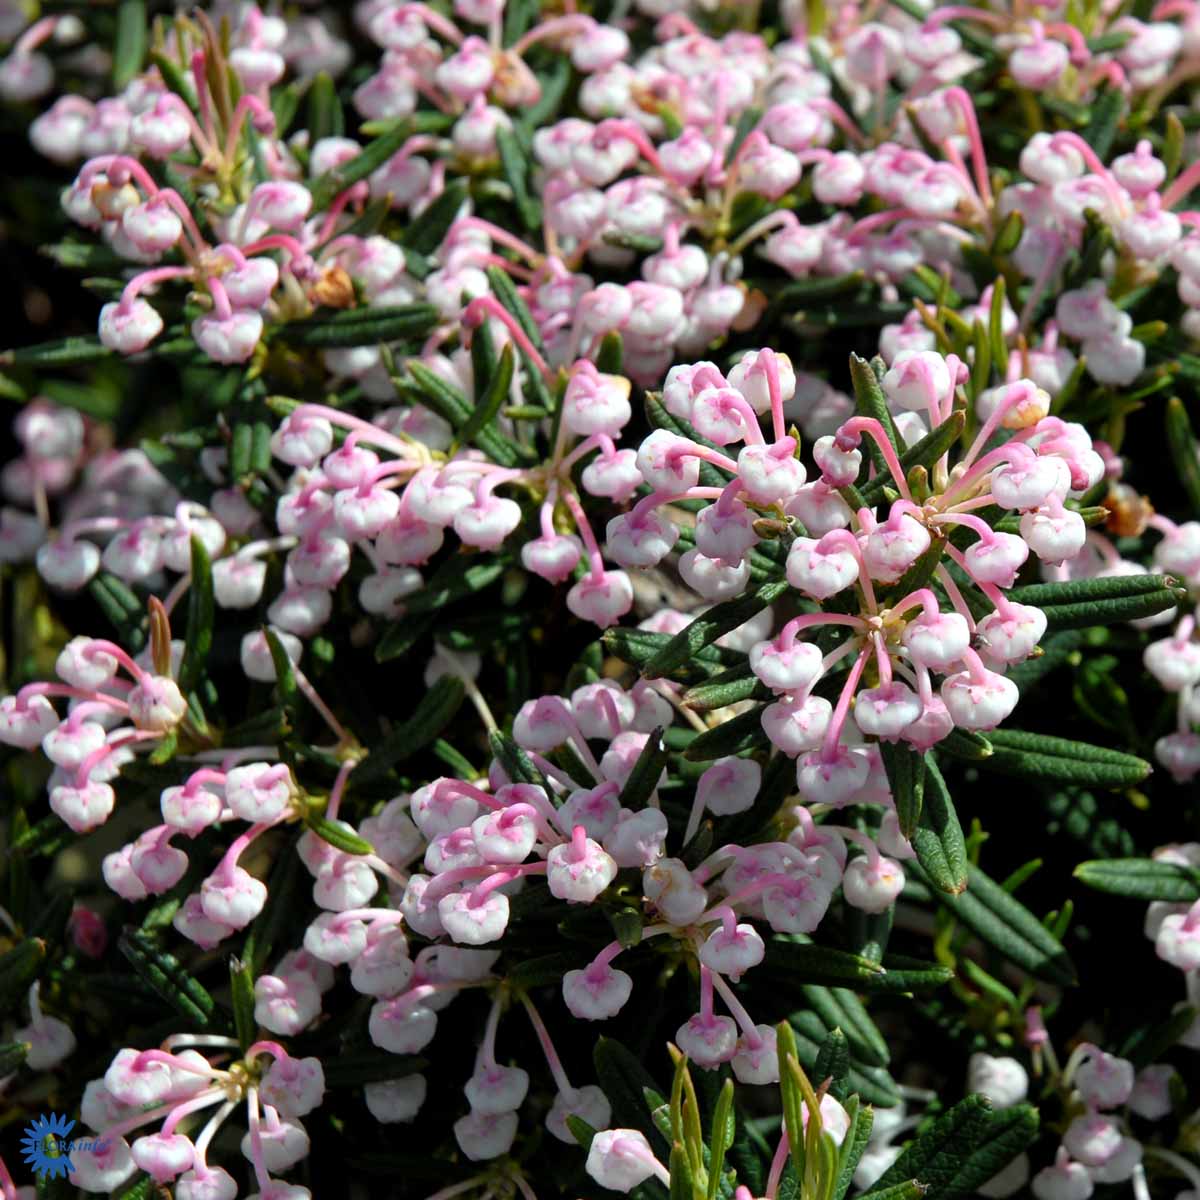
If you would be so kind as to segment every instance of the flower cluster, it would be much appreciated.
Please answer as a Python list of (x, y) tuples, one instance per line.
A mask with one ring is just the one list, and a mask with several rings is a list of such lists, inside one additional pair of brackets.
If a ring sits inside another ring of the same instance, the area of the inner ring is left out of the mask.
[[(118, 1051), (102, 1078), (88, 1082), (81, 1104), (82, 1121), (98, 1134), (95, 1149), (73, 1150), (71, 1182), (86, 1193), (110, 1193), (127, 1182), (141, 1169), (159, 1185), (171, 1183), (181, 1200), (233, 1200), (239, 1190), (228, 1170), (208, 1163), (207, 1150), (224, 1123), (244, 1104), (248, 1130), (241, 1142), (242, 1153), (251, 1164), (258, 1186), (254, 1200), (305, 1200), (312, 1195), (308, 1188), (274, 1178), (307, 1157), (311, 1143), (300, 1119), (320, 1106), (326, 1086), (319, 1060), (293, 1057), (275, 1042), (256, 1042), (242, 1054), (235, 1039), (215, 1036), (172, 1035), (158, 1049)], [(216, 1108), (195, 1137), (178, 1132), (179, 1124), (193, 1114)], [(136, 1130), (162, 1122), (157, 1132), (140, 1134), (130, 1143), (127, 1137)]]

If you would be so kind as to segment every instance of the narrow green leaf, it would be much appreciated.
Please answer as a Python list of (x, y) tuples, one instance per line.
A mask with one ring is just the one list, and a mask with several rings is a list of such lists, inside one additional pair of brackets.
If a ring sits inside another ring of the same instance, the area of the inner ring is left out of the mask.
[(599, 373), (617, 375), (621, 373), (623, 357), (623, 342), (620, 332), (614, 330), (606, 334), (602, 340), (596, 356), (596, 366)]
[(1151, 774), (1151, 764), (1135, 756), (1105, 747), (1019, 730), (999, 729), (989, 732), (988, 739), (992, 746), (992, 755), (985, 761), (988, 769), (1015, 776), (1084, 784), (1095, 787), (1115, 788), (1133, 786)]
[(645, 665), (641, 674), (651, 679), (664, 677), (699, 650), (709, 645), (725, 634), (741, 626), (789, 590), (787, 581), (773, 581), (761, 585), (753, 591), (713, 606), (673, 637), (670, 642)]
[(960, 1164), (966, 1161), (974, 1147), (985, 1138), (991, 1110), (990, 1102), (982, 1095), (970, 1095), (937, 1118), (930, 1130), (910, 1143), (895, 1162), (879, 1179), (867, 1195), (877, 1197), (887, 1189), (908, 1180), (918, 1179), (934, 1198), (941, 1195), (941, 1189), (949, 1184)]
[(848, 1192), (853, 1181), (853, 1175), (868, 1145), (874, 1120), (873, 1108), (861, 1105), (858, 1096), (851, 1096), (845, 1107), (850, 1118), (849, 1127), (839, 1150), (837, 1168), (837, 1179), (832, 1195), (832, 1200), (841, 1200)]
[(114, 88), (119, 91), (132, 81), (141, 70), (146, 51), (148, 22), (144, 0), (120, 0), (117, 11), (117, 24), (113, 55), (112, 75)]
[(683, 694), (682, 703), (695, 711), (710, 711), (749, 699), (767, 701), (774, 698), (773, 694), (756, 678), (748, 662), (719, 673), (704, 682), (692, 686)]
[(833, 988), (812, 984), (802, 984), (800, 989), (810, 1009), (817, 1014), (827, 1029), (840, 1028), (846, 1036), (853, 1056), (868, 1066), (886, 1067), (890, 1059), (888, 1045), (855, 992), (848, 988)]
[(921, 817), (926, 783), (925, 757), (904, 744), (880, 742), (879, 746), (893, 796), (901, 833), (907, 838), (911, 838)]
[(732, 1145), (736, 1134), (736, 1120), (733, 1109), (734, 1085), (732, 1079), (725, 1079), (714, 1107), (707, 1168), (708, 1174), (707, 1200), (716, 1200), (723, 1175), (725, 1154)]
[[(606, 650), (622, 661), (641, 670), (673, 640), (672, 636), (628, 627), (615, 626), (606, 630), (601, 638)], [(722, 668), (741, 665), (745, 660), (745, 655), (714, 645), (710, 645), (699, 649), (673, 673), (673, 677), (686, 681), (714, 674)]]
[(791, 281), (783, 285), (775, 295), (775, 303), (790, 311), (821, 301), (825, 301), (856, 292), (862, 287), (865, 277), (862, 271), (853, 271), (830, 277), (814, 277)]
[(1039, 1111), (1030, 1105), (1022, 1103), (1000, 1111), (991, 1112), (982, 1132), (966, 1157), (954, 1166), (950, 1179), (942, 1186), (930, 1189), (930, 1195), (939, 1200), (958, 1200), (976, 1195), (981, 1187), (998, 1174), (1019, 1154), (1031, 1145), (1037, 1136), (1039, 1128)]
[(275, 690), (279, 704), (293, 727), (298, 723), (301, 698), (293, 663), (276, 631), (264, 626), (263, 631), (270, 652), (275, 673)]
[(956, 894), (961, 893), (967, 885), (967, 851), (960, 823), (943, 777), (932, 752), (927, 752), (924, 757), (926, 783), (917, 826), (910, 838), (918, 860), (935, 886), (941, 891)]
[(416, 303), (408, 305), (376, 308), (354, 308), (329, 316), (316, 317), (288, 323), (277, 328), (276, 336), (292, 345), (322, 348), (354, 347), (421, 337), (432, 329), (440, 320), (437, 308), (430, 304)]
[(220, 1019), (215, 1001), (208, 992), (173, 955), (161, 949), (150, 936), (132, 928), (125, 928), (119, 939), (119, 948), (139, 977), (184, 1018), (188, 1025), (200, 1030), (211, 1029), (224, 1024)]
[(762, 119), (763, 113), (760, 108), (750, 106), (742, 112), (735, 127), (732, 139), (727, 147), (723, 164), (725, 168), (729, 168), (732, 164), (745, 140)]
[(769, 743), (761, 722), (763, 704), (738, 715), (716, 727), (699, 734), (684, 751), (684, 757), (689, 761), (709, 761), (754, 750)]
[(540, 329), (534, 320), (524, 299), (520, 296), (512, 279), (507, 272), (496, 266), (489, 266), (486, 271), (489, 282), (496, 297), (503, 306), (516, 320), (534, 347), (540, 351), (544, 350)]
[(672, 1146), (669, 1158), (668, 1167), (670, 1182), (669, 1189), (669, 1200), (695, 1200), (692, 1173), (683, 1144), (677, 1141)]
[(1125, 99), (1121, 90), (1115, 87), (1105, 86), (1099, 90), (1092, 102), (1088, 124), (1080, 133), (1081, 138), (1090, 146), (1101, 161), (1105, 161), (1109, 156), (1125, 107)]
[(657, 1090), (656, 1083), (646, 1070), (640, 1058), (615, 1039), (602, 1036), (594, 1043), (593, 1058), (597, 1080), (612, 1108), (613, 1127), (639, 1129), (654, 1146), (663, 1147), (662, 1138), (651, 1116), (645, 1098), (645, 1089)]
[(1097, 602), (1155, 592), (1174, 585), (1174, 580), (1166, 575), (1148, 574), (1110, 576), (1021, 586), (1013, 589), (1006, 594), (1012, 602), (1042, 607)]
[(410, 127), (401, 122), (394, 129), (372, 140), (359, 154), (312, 181), (310, 188), (313, 197), (312, 212), (318, 213), (326, 209), (339, 194), (382, 167), (402, 146), (410, 134)]
[(1187, 591), (1182, 587), (1171, 587), (1093, 604), (1047, 605), (1043, 607), (1049, 629), (1056, 630), (1087, 628), (1098, 625), (1108, 625), (1138, 620), (1175, 608), (1187, 602)]
[(257, 1039), (257, 1022), (254, 1015), (255, 1005), (254, 980), (249, 965), (236, 958), (231, 958), (229, 963), (231, 987), (231, 997), (236, 1035), (243, 1053)]
[[(799, 1060), (815, 1086), (820, 1086), (830, 1075), (829, 1067), (821, 1063), (822, 1051), (829, 1043), (829, 1036), (832, 1031), (816, 1012), (798, 1011), (789, 1016)], [(844, 1066), (844, 1086), (838, 1090), (839, 1099), (851, 1094), (857, 1095), (862, 1100), (880, 1107), (893, 1107), (902, 1099), (894, 1081), (885, 1069), (869, 1066), (860, 1062), (851, 1054)]]
[(1003, 318), (1006, 300), (1006, 284), (1003, 276), (998, 276), (994, 282), (990, 307), (988, 332), (993, 369), (1001, 379), (1007, 378), (1008, 351), (1003, 329)]
[(20, 1003), (24, 1000), (30, 984), (37, 978), (46, 954), (46, 944), (41, 938), (26, 938), (0, 956), (0, 1016), (6, 1016)]
[(866, 988), (872, 981), (886, 973), (884, 967), (867, 959), (839, 950), (799, 940), (803, 935), (781, 935), (772, 939), (770, 950), (763, 964), (763, 969), (773, 974), (785, 974), (794, 984), (809, 983), (836, 986)]
[(844, 1032), (839, 1028), (833, 1028), (827, 1035), (822, 1044), (813, 1068), (814, 1085), (819, 1086), (828, 1080), (830, 1084), (829, 1091), (840, 1101), (846, 1098), (846, 1078), (850, 1064), (849, 1046)]
[(345, 854), (356, 856), (366, 856), (374, 853), (373, 846), (339, 821), (333, 821), (318, 815), (312, 815), (305, 821), (306, 827), (323, 840)]
[(405, 599), (406, 621), (411, 615), (440, 610), (450, 603), (483, 590), (500, 578), (508, 568), (508, 562), (502, 558), (473, 563), (468, 557), (449, 560), (428, 582), (425, 588)]
[(512, 343), (505, 344), (486, 390), (477, 401), (475, 407), (459, 432), (458, 437), (461, 442), (469, 444), (475, 442), (478, 433), (492, 424), (501, 406), (508, 398), (515, 367), (515, 360)]
[(511, 129), (499, 128), (496, 134), (496, 143), (500, 158), (502, 172), (513, 193), (513, 198), (525, 232), (540, 231), (542, 223), (541, 204), (530, 192), (529, 181), (530, 162), (515, 133)]
[[(882, 388), (871, 363), (853, 353), (850, 357), (850, 372), (858, 410), (862, 415), (879, 420), (891, 445), (898, 453), (900, 444)], [(877, 470), (882, 475), (890, 476), (881, 452), (873, 439), (866, 437), (865, 441)]]
[(1114, 895), (1128, 897), (1147, 902), (1158, 901), (1190, 904), (1200, 898), (1200, 870), (1170, 862), (1137, 858), (1125, 858), (1089, 861), (1075, 867), (1074, 876), (1090, 888)]
[(661, 727), (651, 732), (620, 792), (619, 801), (623, 809), (638, 811), (645, 807), (654, 791), (658, 787), (667, 763), (668, 752), (663, 739), (663, 731)]
[(394, 766), (433, 741), (451, 721), (466, 697), (462, 679), (451, 675), (444, 675), (426, 692), (415, 714), (397, 726), (372, 749), (370, 754), (356, 766), (350, 777), (352, 784), (361, 785), (378, 780)]
[(469, 420), (472, 409), (470, 401), (462, 390), (444, 379), (415, 358), (407, 364), (407, 372), (420, 395), (419, 400), (458, 430)]
[(423, 255), (431, 255), (438, 249), (468, 196), (467, 180), (460, 178), (450, 180), (441, 194), (434, 200), (412, 221), (407, 226), (399, 238), (402, 245)]
[(327, 72), (321, 71), (313, 78), (308, 91), (307, 118), (307, 128), (309, 135), (309, 146), (313, 145), (320, 139), (342, 135), (344, 131), (344, 118), (333, 80)]
[[(935, 889), (935, 897), (966, 927), (1012, 962), (1037, 978), (1064, 986), (1072, 986), (1076, 981), (1075, 969), (1062, 945), (1027, 908), (997, 884), (978, 867), (971, 865), (968, 869), (968, 885), (966, 890), (957, 896)], [(918, 866), (913, 870), (930, 883)]]
[(955, 729), (938, 744), (938, 749), (956, 758), (974, 762), (985, 761), (992, 753), (991, 744), (984, 735), (975, 732)]
[(597, 1131), (585, 1121), (574, 1114), (569, 1114), (566, 1118), (566, 1124), (580, 1146), (585, 1151), (589, 1150), (593, 1139)]
[(185, 696), (194, 691), (203, 676), (212, 644), (215, 611), (211, 560), (200, 538), (193, 534), (191, 538), (191, 579), (189, 587), (187, 620), (184, 649), (180, 665), (178, 679), (179, 687)]
[(913, 1179), (904, 1181), (881, 1188), (877, 1186), (868, 1192), (858, 1194), (857, 1200), (923, 1200), (927, 1193), (927, 1187), (917, 1180)]
[(1180, 480), (1190, 502), (1194, 515), (1200, 515), (1200, 451), (1185, 406), (1179, 398), (1173, 396), (1168, 400), (1166, 408), (1166, 426), (1167, 442)]
[(1020, 243), (1024, 228), (1024, 223), (1021, 213), (1014, 208), (1001, 224), (993, 240), (990, 252), (993, 257), (1004, 257), (1012, 253)]
[(549, 796), (554, 794), (543, 775), (526, 752), (508, 735), (494, 731), (489, 738), (491, 752), (513, 783), (524, 783), (543, 787)]
[[(965, 425), (965, 413), (960, 409), (953, 411), (950, 417), (900, 454), (899, 458), (906, 475), (915, 467), (930, 467), (959, 440)], [(891, 473), (882, 473), (859, 489), (867, 506), (874, 506), (882, 500), (884, 488), (891, 485)]]
[(111, 356), (113, 352), (103, 345), (97, 335), (78, 335), (5, 351), (0, 354), (0, 366), (62, 366), (91, 362)]
[(359, 1087), (365, 1084), (402, 1078), (417, 1073), (428, 1065), (427, 1060), (416, 1055), (381, 1053), (372, 1049), (366, 1051), (340, 1052), (322, 1060), (326, 1086), (335, 1089)]

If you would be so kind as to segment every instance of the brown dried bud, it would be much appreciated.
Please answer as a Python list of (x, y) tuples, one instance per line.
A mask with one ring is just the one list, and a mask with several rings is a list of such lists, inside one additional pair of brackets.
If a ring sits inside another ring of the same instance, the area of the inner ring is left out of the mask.
[(320, 277), (308, 290), (309, 297), (315, 305), (341, 309), (353, 308), (356, 303), (354, 287), (350, 276), (342, 266), (336, 264), (324, 269)]
[(767, 296), (760, 290), (756, 288), (746, 292), (742, 308), (733, 322), (732, 327), (735, 332), (745, 332), (751, 329), (757, 324), (768, 304)]
[(1105, 525), (1109, 532), (1118, 537), (1138, 537), (1146, 530), (1148, 520), (1154, 513), (1154, 509), (1148, 498), (1126, 484), (1113, 482), (1103, 504), (1110, 511)]

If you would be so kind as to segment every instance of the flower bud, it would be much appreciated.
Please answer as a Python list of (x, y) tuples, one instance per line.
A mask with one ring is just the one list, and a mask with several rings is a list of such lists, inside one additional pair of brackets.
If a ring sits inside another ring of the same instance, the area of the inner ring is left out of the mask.
[(1025, 1099), (1028, 1093), (1029, 1083), (1027, 1072), (1019, 1061), (1010, 1057), (993, 1057), (980, 1051), (971, 1055), (968, 1062), (966, 1087), (968, 1091), (979, 1093), (987, 1097), (995, 1108), (1002, 1109), (1012, 1107)]

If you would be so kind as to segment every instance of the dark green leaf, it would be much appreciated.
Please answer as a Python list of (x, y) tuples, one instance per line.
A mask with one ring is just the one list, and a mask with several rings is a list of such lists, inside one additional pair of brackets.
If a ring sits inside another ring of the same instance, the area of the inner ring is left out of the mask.
[(332, 821), (322, 816), (310, 816), (306, 821), (306, 827), (324, 841), (346, 854), (354, 856), (366, 856), (374, 853), (374, 848), (370, 843), (345, 827), (339, 821)]
[(1167, 441), (1177, 473), (1189, 500), (1194, 515), (1200, 515), (1200, 451), (1184, 403), (1177, 397), (1170, 397), (1166, 407), (1166, 427)]
[(529, 181), (530, 162), (517, 137), (511, 130), (501, 127), (496, 134), (496, 143), (500, 158), (503, 175), (512, 190), (515, 204), (525, 231), (540, 231), (542, 223), (541, 204), (530, 192)]
[(926, 782), (917, 826), (910, 839), (918, 860), (935, 886), (943, 892), (958, 894), (967, 886), (967, 851), (960, 823), (943, 777), (932, 752), (927, 752), (924, 757)]
[(329, 137), (342, 136), (344, 129), (344, 119), (333, 80), (327, 72), (321, 71), (312, 79), (308, 94), (307, 116), (308, 146), (315, 145), (318, 140)]
[(828, 1080), (830, 1084), (829, 1090), (840, 1102), (846, 1099), (846, 1078), (850, 1065), (850, 1056), (848, 1043), (845, 1035), (839, 1027), (829, 1031), (821, 1045), (813, 1070), (814, 1085), (819, 1086)]
[(767, 744), (768, 739), (761, 722), (763, 706), (759, 706), (742, 713), (721, 724), (698, 735), (684, 751), (684, 757), (689, 761), (709, 761), (754, 750)]
[(874, 1116), (872, 1108), (860, 1104), (858, 1097), (852, 1096), (845, 1107), (850, 1118), (849, 1126), (839, 1151), (838, 1177), (831, 1200), (842, 1200), (852, 1184), (854, 1172), (867, 1148), (873, 1126)]
[(207, 991), (174, 956), (161, 949), (150, 936), (132, 928), (126, 928), (121, 934), (118, 945), (122, 953), (131, 964), (137, 974), (166, 1002), (181, 1015), (190, 1029), (205, 1030), (224, 1025), (212, 996)]
[(1135, 756), (1104, 747), (1019, 730), (997, 729), (988, 734), (993, 753), (986, 761), (987, 768), (1006, 774), (1037, 779), (1085, 784), (1089, 786), (1113, 788), (1132, 786), (1146, 778), (1153, 769), (1149, 763)]
[(342, 1052), (323, 1059), (322, 1064), (326, 1085), (331, 1088), (359, 1087), (365, 1084), (402, 1078), (417, 1073), (427, 1066), (427, 1060), (415, 1055), (381, 1053), (376, 1049), (358, 1052)]
[(318, 213), (326, 209), (339, 194), (382, 167), (401, 147), (409, 135), (411, 128), (402, 122), (396, 128), (372, 140), (359, 154), (322, 175), (310, 184), (313, 200), (313, 212)]
[[(1072, 986), (1076, 980), (1075, 968), (1062, 945), (1027, 908), (997, 884), (978, 867), (971, 865), (968, 869), (968, 888), (958, 896), (935, 890), (935, 897), (965, 926), (1012, 962), (1037, 978), (1065, 986)], [(929, 881), (918, 866), (911, 869)]]
[(1161, 901), (1190, 904), (1200, 898), (1200, 870), (1170, 862), (1136, 858), (1088, 861), (1076, 866), (1074, 876), (1091, 888), (1114, 895), (1129, 897), (1143, 901)]
[[(438, 736), (458, 711), (465, 697), (465, 689), (461, 679), (452, 675), (444, 675), (426, 692), (416, 713), (406, 721), (397, 726), (374, 747), (369, 755), (356, 766), (350, 777), (353, 784), (360, 785), (378, 780), (395, 765), (430, 743)], [(369, 849), (355, 853), (371, 853)]]
[(431, 202), (405, 229), (400, 239), (402, 245), (423, 255), (431, 255), (437, 250), (468, 196), (467, 180), (453, 177), (438, 197)]
[(514, 354), (511, 341), (505, 345), (500, 355), (496, 369), (488, 383), (486, 390), (476, 402), (475, 407), (459, 432), (459, 440), (468, 444), (476, 441), (476, 435), (486, 428), (490, 427), (501, 407), (508, 397), (514, 372)]
[(430, 331), (439, 321), (438, 311), (432, 304), (416, 303), (408, 305), (376, 308), (354, 308), (332, 315), (291, 322), (279, 327), (275, 335), (292, 345), (323, 348), (353, 347), (420, 337)]
[(667, 762), (668, 754), (662, 735), (664, 730), (657, 728), (650, 733), (621, 790), (619, 800), (621, 808), (638, 811), (645, 807), (658, 786)]
[(1125, 99), (1121, 89), (1105, 85), (1096, 95), (1091, 104), (1088, 124), (1081, 132), (1080, 136), (1090, 146), (1101, 161), (1105, 161), (1109, 155), (1125, 108)]
[(690, 687), (683, 697), (683, 703), (689, 708), (699, 711), (710, 711), (749, 699), (766, 701), (774, 698), (772, 693), (756, 678), (748, 663), (721, 672), (704, 682)]
[(725, 634), (741, 626), (789, 590), (789, 585), (784, 581), (773, 581), (760, 585), (757, 589), (742, 596), (717, 604), (695, 619), (668, 642), (666, 646), (645, 664), (641, 672), (647, 679), (662, 678), (686, 661), (697, 651), (709, 645)]
[(179, 687), (185, 696), (195, 690), (204, 674), (213, 639), (214, 607), (212, 568), (208, 553), (200, 538), (193, 534), (191, 538), (191, 579), (189, 587), (188, 612), (184, 649), (178, 676)]
[[(629, 665), (642, 669), (672, 642), (672, 636), (628, 627), (614, 626), (605, 631), (602, 640), (606, 650)], [(684, 662), (675, 673), (676, 677), (693, 678), (715, 673), (723, 666), (741, 665), (745, 660), (745, 654), (713, 645), (696, 650), (689, 661)]]
[[(906, 474), (915, 467), (921, 466), (929, 468), (958, 441), (965, 426), (965, 413), (960, 409), (953, 412), (950, 417), (900, 454), (900, 463)], [(861, 493), (866, 505), (873, 506), (882, 500), (885, 487), (892, 486), (891, 474), (887, 472), (882, 472), (863, 486)]]
[(120, 0), (117, 11), (117, 24), (112, 71), (114, 88), (120, 92), (141, 70), (146, 51), (148, 22), (144, 0)]
[(30, 984), (37, 978), (46, 954), (46, 943), (38, 938), (26, 938), (0, 956), (0, 1016), (8, 1015), (19, 1003), (23, 1002)]
[(637, 1129), (643, 1133), (653, 1146), (663, 1147), (661, 1136), (651, 1117), (645, 1098), (645, 1089), (657, 1090), (656, 1082), (645, 1069), (640, 1058), (615, 1039), (602, 1036), (597, 1039), (593, 1052), (593, 1058), (598, 1083), (612, 1106), (612, 1127)]
[(904, 744), (880, 742), (879, 747), (887, 774), (902, 834), (908, 838), (912, 837), (922, 813), (925, 784), (925, 757)]
[(0, 353), (0, 366), (58, 366), (91, 362), (111, 356), (113, 352), (103, 345), (97, 335), (79, 335), (10, 350)]
[(249, 966), (236, 958), (230, 958), (231, 999), (236, 1034), (240, 1047), (244, 1053), (255, 1040), (257, 1033), (257, 1023), (254, 1015), (255, 1005), (254, 980)]

